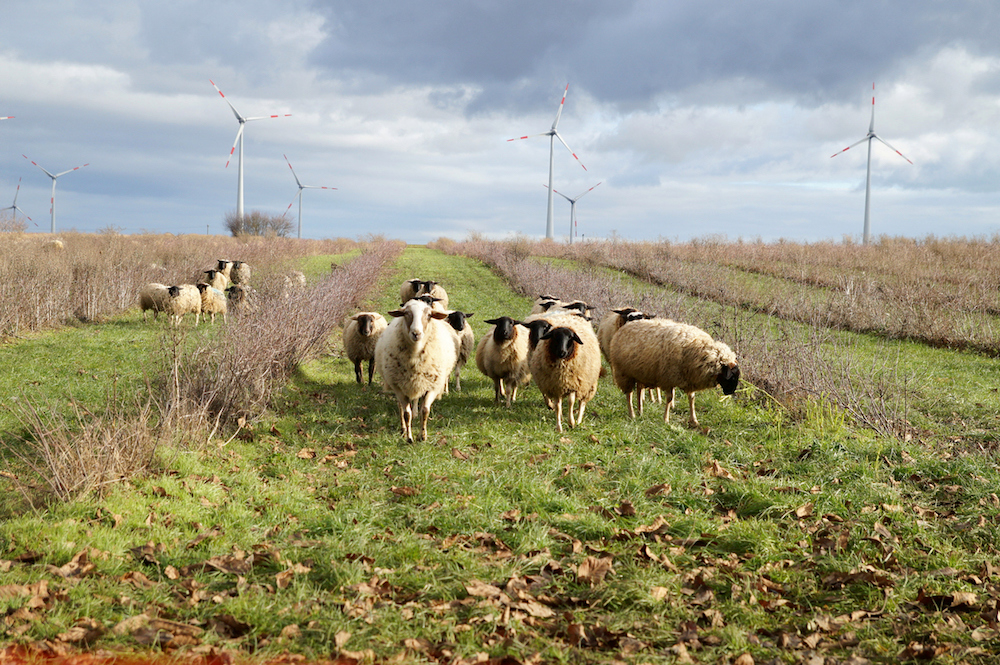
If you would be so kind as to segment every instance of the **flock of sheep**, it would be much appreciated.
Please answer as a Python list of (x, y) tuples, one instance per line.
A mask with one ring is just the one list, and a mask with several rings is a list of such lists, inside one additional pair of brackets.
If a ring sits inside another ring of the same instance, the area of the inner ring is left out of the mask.
[(602, 353), (611, 364), (614, 382), (626, 395), (630, 417), (634, 417), (633, 394), (638, 387), (640, 416), (643, 412), (643, 389), (667, 391), (664, 421), (668, 422), (675, 387), (685, 392), (689, 397), (691, 425), (697, 426), (694, 393), (719, 385), (727, 396), (737, 391), (740, 372), (734, 352), (697, 327), (661, 318), (651, 318), (631, 307), (614, 310), (602, 319), (595, 334), (589, 313), (593, 308), (581, 301), (563, 301), (551, 295), (540, 295), (528, 316), (521, 320), (503, 316), (485, 321), (493, 326), (477, 345), (466, 319), (473, 314), (448, 310), (448, 295), (437, 282), (412, 279), (401, 284), (399, 308), (390, 312), (391, 322), (377, 312), (359, 312), (348, 319), (343, 335), (346, 356), (354, 363), (356, 382), (363, 383), (363, 361), (368, 361), (368, 383), (377, 369), (386, 390), (393, 393), (398, 401), (402, 434), (408, 442), (413, 442), (413, 417), (420, 414), (420, 439), (427, 439), (427, 423), (432, 403), (448, 390), (449, 377), (454, 373), (456, 390), (460, 389), (460, 371), (475, 349), (476, 367), (495, 384), (495, 402), (505, 398), (508, 406), (516, 400), (517, 391), (534, 379), (549, 408), (555, 409), (557, 429), (562, 432), (562, 398), (568, 398), (570, 427), (582, 423), (586, 405), (597, 392)]
[(185, 284), (168, 286), (160, 283), (149, 283), (139, 293), (139, 303), (145, 321), (147, 311), (152, 311), (156, 320), (161, 311), (171, 317), (171, 322), (178, 325), (186, 314), (194, 314), (196, 326), (202, 314), (209, 315), (214, 324), (216, 314), (221, 314), (225, 322), (230, 306), (238, 309), (246, 305), (250, 294), (251, 266), (244, 262), (219, 259), (215, 269), (204, 270), (205, 280), (197, 284)]

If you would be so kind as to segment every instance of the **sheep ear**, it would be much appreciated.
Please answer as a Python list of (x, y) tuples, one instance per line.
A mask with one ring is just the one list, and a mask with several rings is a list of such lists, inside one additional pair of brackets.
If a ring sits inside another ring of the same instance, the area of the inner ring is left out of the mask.
[(439, 310), (431, 310), (430, 313), (431, 317), (437, 319), (442, 320), (448, 318), (448, 314)]
[(574, 332), (573, 330), (571, 339), (578, 344), (583, 345), (583, 341), (575, 331)]
[(484, 321), (486, 323), (492, 325), (496, 325), (498, 324), (500, 320), (498, 319), (489, 319)]
[(405, 311), (400, 309), (401, 310), (395, 310), (388, 312), (389, 315), (393, 317), (400, 317), (405, 315)]
[(465, 313), (464, 316), (466, 318), (470, 318), (474, 316), (474, 313)]

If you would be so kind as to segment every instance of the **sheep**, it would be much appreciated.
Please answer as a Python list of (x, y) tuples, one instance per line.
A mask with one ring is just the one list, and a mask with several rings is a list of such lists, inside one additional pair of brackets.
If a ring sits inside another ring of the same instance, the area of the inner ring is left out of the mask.
[(231, 284), (225, 291), (229, 304), (226, 309), (231, 309), (237, 314), (245, 312), (249, 310), (253, 307), (253, 300), (255, 292), (249, 287), (243, 284)]
[(471, 326), (467, 323), (467, 319), (472, 317), (474, 313), (466, 313), (456, 310), (447, 313), (447, 321), (453, 330), (456, 347), (456, 362), (454, 371), (455, 387), (457, 391), (461, 391), (460, 380), (460, 374), (462, 369), (467, 362), (475, 347), (475, 338)]
[(154, 282), (146, 285), (139, 293), (139, 304), (142, 311), (144, 322), (146, 319), (146, 311), (151, 309), (154, 313), (154, 319), (158, 318), (159, 312), (165, 311), (168, 298), (167, 286), (163, 284)]
[[(629, 322), (651, 318), (647, 315), (631, 307), (626, 307), (610, 311), (601, 321), (597, 331), (597, 335), (602, 355), (610, 362), (609, 351), (611, 339), (621, 326)], [(642, 389), (647, 390), (650, 398), (658, 403), (662, 403), (662, 394), (660, 388), (644, 387)]]
[(485, 321), (494, 326), (479, 342), (475, 357), (477, 366), (484, 375), (493, 380), (495, 389), (495, 402), (499, 402), (501, 395), (505, 396), (508, 408), (516, 399), (518, 387), (526, 384), (532, 379), (528, 367), (528, 335), (521, 322), (505, 316)]
[(534, 315), (544, 313), (553, 308), (561, 305), (562, 301), (557, 297), (549, 295), (540, 295), (535, 301), (529, 315)]
[[(428, 294), (424, 294), (413, 298), (429, 304), (434, 309), (445, 312), (448, 312), (442, 304), (442, 299), (434, 297)], [(402, 307), (405, 303), (401, 303)]]
[[(615, 383), (627, 397), (629, 416), (634, 418), (632, 392), (637, 384), (661, 388), (667, 393), (663, 422), (669, 422), (675, 387), (682, 389), (688, 395), (690, 407), (690, 425), (699, 426), (695, 411), (695, 392), (720, 385), (725, 395), (732, 395), (737, 389), (740, 373), (735, 354), (726, 344), (713, 340), (709, 334), (694, 326), (665, 319), (651, 319), (631, 322), (621, 327), (612, 338), (609, 355)], [(642, 392), (639, 394), (639, 412), (642, 413)]]
[(165, 312), (171, 315), (173, 324), (179, 325), (185, 314), (194, 313), (196, 317), (196, 327), (199, 323), (201, 310), (201, 296), (197, 286), (189, 284), (171, 286), (167, 289), (169, 296), (166, 302)]
[(420, 440), (427, 439), (427, 423), (432, 403), (442, 394), (456, 360), (455, 345), (450, 330), (443, 321), (448, 315), (434, 310), (425, 303), (412, 300), (399, 309), (388, 312), (394, 318), (379, 338), (375, 351), (376, 368), (386, 389), (394, 393), (398, 401), (402, 433), (408, 443), (413, 443), (412, 422), (415, 408), (419, 407), (421, 423)]
[(447, 310), (448, 304), (448, 296), (445, 290), (436, 282), (432, 280), (423, 281), (419, 279), (412, 279), (404, 282), (400, 288), (400, 302), (404, 303), (409, 300), (424, 295), (429, 295), (440, 300), (442, 311)]
[(366, 359), (368, 363), (368, 383), (372, 384), (375, 361), (375, 347), (380, 336), (388, 325), (383, 315), (377, 312), (359, 312), (350, 317), (344, 329), (343, 340), (345, 351), (348, 358), (354, 365), (357, 384), (363, 384), (362, 364)]
[(64, 242), (58, 238), (50, 239), (45, 241), (42, 246), (44, 250), (57, 253), (63, 251), (65, 247)]
[(206, 281), (208, 285), (220, 291), (224, 291), (230, 285), (230, 279), (220, 270), (211, 269), (203, 271), (206, 276)]
[[(201, 307), (201, 312), (205, 314), (211, 314), (211, 321), (214, 325), (215, 314), (222, 314), (225, 323), (227, 319), (228, 303), (226, 295), (223, 291), (205, 283), (200, 283), (196, 285), (200, 293)], [(222, 272), (218, 274), (222, 277)]]
[(232, 280), (232, 275), (233, 261), (219, 259), (217, 261), (217, 265), (216, 269), (225, 275), (227, 279)]
[[(552, 327), (540, 335), (538, 344), (531, 354), (529, 365), (532, 376), (546, 400), (546, 404), (555, 403), (557, 430), (562, 433), (562, 398), (569, 397), (569, 426), (574, 427), (582, 423), (586, 405), (596, 394), (601, 368), (601, 359), (598, 340), (590, 324), (577, 316), (563, 315), (547, 318)], [(578, 399), (580, 404), (578, 417), (575, 413), (575, 403)]]
[[(251, 266), (245, 262), (240, 261), (232, 261), (231, 271), (228, 277), (235, 284), (241, 284), (248, 285), (251, 278)], [(303, 284), (304, 282), (304, 275), (303, 277)]]

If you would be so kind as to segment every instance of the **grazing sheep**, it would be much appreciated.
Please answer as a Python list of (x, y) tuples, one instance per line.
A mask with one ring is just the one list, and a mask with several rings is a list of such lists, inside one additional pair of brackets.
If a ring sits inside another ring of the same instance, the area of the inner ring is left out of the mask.
[(404, 303), (411, 299), (424, 295), (428, 295), (435, 298), (439, 299), (442, 311), (447, 310), (448, 304), (448, 297), (446, 291), (436, 282), (432, 280), (423, 281), (419, 279), (413, 279), (403, 282), (400, 288), (400, 302)]
[(454, 373), (455, 383), (455, 389), (461, 391), (460, 374), (462, 369), (467, 362), (475, 347), (475, 338), (471, 327), (466, 320), (474, 315), (474, 313), (466, 313), (456, 310), (448, 313), (447, 321), (453, 330), (456, 346), (456, 361)]
[(518, 387), (527, 384), (531, 378), (528, 362), (528, 335), (521, 322), (505, 316), (485, 321), (494, 326), (479, 342), (475, 355), (477, 367), (484, 375), (493, 380), (495, 389), (495, 401), (499, 402), (501, 395), (505, 396), (508, 408), (516, 399)]
[[(674, 387), (679, 388), (688, 395), (690, 406), (690, 425), (698, 426), (695, 410), (695, 392), (720, 385), (727, 396), (733, 394), (737, 389), (740, 373), (735, 354), (726, 344), (713, 340), (709, 334), (699, 328), (667, 319), (652, 319), (631, 322), (621, 327), (612, 338), (609, 355), (615, 383), (626, 395), (630, 417), (634, 417), (632, 393), (637, 385), (662, 388), (667, 394), (663, 422), (668, 422), (673, 400)], [(642, 414), (642, 394), (640, 390), (638, 411)]]
[(363, 384), (362, 363), (368, 360), (368, 384), (372, 383), (375, 361), (375, 348), (379, 337), (388, 325), (383, 315), (377, 312), (360, 312), (350, 317), (344, 329), (343, 340), (345, 351), (348, 358), (354, 365), (357, 384)]
[[(201, 312), (205, 314), (211, 314), (211, 321), (214, 325), (215, 314), (222, 314), (225, 323), (227, 319), (228, 304), (227, 297), (223, 290), (218, 289), (208, 284), (200, 283), (196, 285), (200, 293), (201, 307)], [(218, 274), (222, 277), (222, 272)]]
[(145, 322), (147, 309), (154, 311), (154, 320), (158, 318), (159, 312), (166, 310), (166, 304), (169, 297), (166, 285), (158, 283), (149, 283), (139, 292), (139, 303)]
[[(597, 334), (602, 354), (610, 364), (609, 349), (611, 340), (619, 328), (626, 323), (639, 320), (650, 319), (648, 315), (631, 307), (626, 307), (617, 310), (613, 310), (602, 319), (597, 330)], [(658, 403), (662, 403), (662, 394), (660, 388), (644, 387), (642, 389), (647, 391), (650, 399)]]
[[(596, 394), (601, 368), (601, 359), (598, 340), (590, 324), (578, 316), (565, 315), (548, 318), (551, 328), (540, 335), (537, 347), (531, 354), (529, 365), (534, 380), (548, 403), (554, 403), (557, 421), (557, 430), (562, 433), (562, 399), (568, 396), (570, 426), (574, 427), (582, 422), (586, 405)], [(579, 415), (575, 415), (575, 403), (579, 399)]]
[(206, 276), (206, 281), (208, 285), (220, 291), (224, 291), (230, 284), (230, 279), (224, 272), (213, 269), (203, 271)]
[[(240, 284), (249, 285), (251, 277), (251, 266), (245, 262), (239, 261), (232, 261), (231, 271), (228, 277), (235, 284)], [(304, 282), (304, 274), (303, 276), (303, 284)]]
[(434, 310), (425, 303), (411, 299), (402, 308), (389, 312), (394, 318), (379, 338), (375, 352), (376, 368), (386, 389), (394, 393), (398, 401), (402, 432), (408, 443), (413, 441), (412, 424), (414, 409), (419, 408), (422, 440), (427, 439), (427, 422), (432, 404), (444, 391), (456, 360), (455, 345), (449, 327), (443, 321), (448, 315)]
[(220, 272), (224, 274), (226, 278), (232, 281), (232, 275), (233, 261), (219, 259), (217, 261), (217, 265), (216, 269)]
[(186, 284), (170, 286), (167, 290), (169, 295), (164, 311), (172, 317), (172, 322), (176, 325), (180, 324), (185, 314), (194, 313), (196, 317), (196, 327), (199, 323), (201, 310), (201, 294), (195, 285)]

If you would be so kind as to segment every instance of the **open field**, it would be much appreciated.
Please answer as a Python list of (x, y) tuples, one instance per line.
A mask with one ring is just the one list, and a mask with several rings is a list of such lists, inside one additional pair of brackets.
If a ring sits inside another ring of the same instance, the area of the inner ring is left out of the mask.
[[(526, 314), (535, 291), (553, 291), (607, 308), (634, 297), (643, 307), (696, 323), (733, 346), (750, 381), (730, 400), (711, 390), (697, 398), (703, 432), (683, 426), (686, 398), (679, 396), (673, 423), (664, 425), (655, 405), (636, 421), (628, 421), (621, 395), (606, 376), (582, 426), (561, 435), (533, 386), (509, 409), (493, 404), (492, 385), (469, 363), (461, 385), (433, 406), (429, 441), (406, 444), (399, 435), (396, 405), (377, 385), (358, 387), (335, 334), (298, 364), (263, 407), (226, 418), (213, 437), (195, 427), (163, 433), (150, 469), (73, 500), (26, 503), (24, 470), (14, 453), (32, 449), (32, 437), (9, 418), (3, 422), (4, 475), (0, 479), (0, 617), (4, 641), (47, 653), (101, 650), (324, 659), (454, 663), (629, 662), (698, 663), (988, 662), (1000, 647), (997, 563), (1000, 473), (996, 467), (1000, 362), (994, 356), (885, 335), (834, 330), (703, 298), (575, 257), (538, 261), (530, 248), (482, 244), (478, 259), (413, 246), (384, 268), (363, 307), (394, 309), (400, 281), (415, 276), (439, 280), (481, 337), (486, 317)], [(114, 377), (132, 395), (155, 390), (159, 378), (211, 344), (246, 349), (221, 328), (191, 332), (174, 366), (154, 359), (173, 339), (163, 322), (143, 324), (135, 309), (96, 322), (31, 336), (3, 348), (2, 386), (23, 386), (30, 399), (64, 403), (69, 394), (90, 409), (101, 410)], [(307, 258), (317, 287), (305, 298), (321, 302), (325, 270), (372, 255), (358, 252)], [(304, 307), (290, 311), (285, 320), (309, 319)], [(5, 409), (24, 392), (0, 394)], [(23, 368), (46, 353), (33, 373)]]

